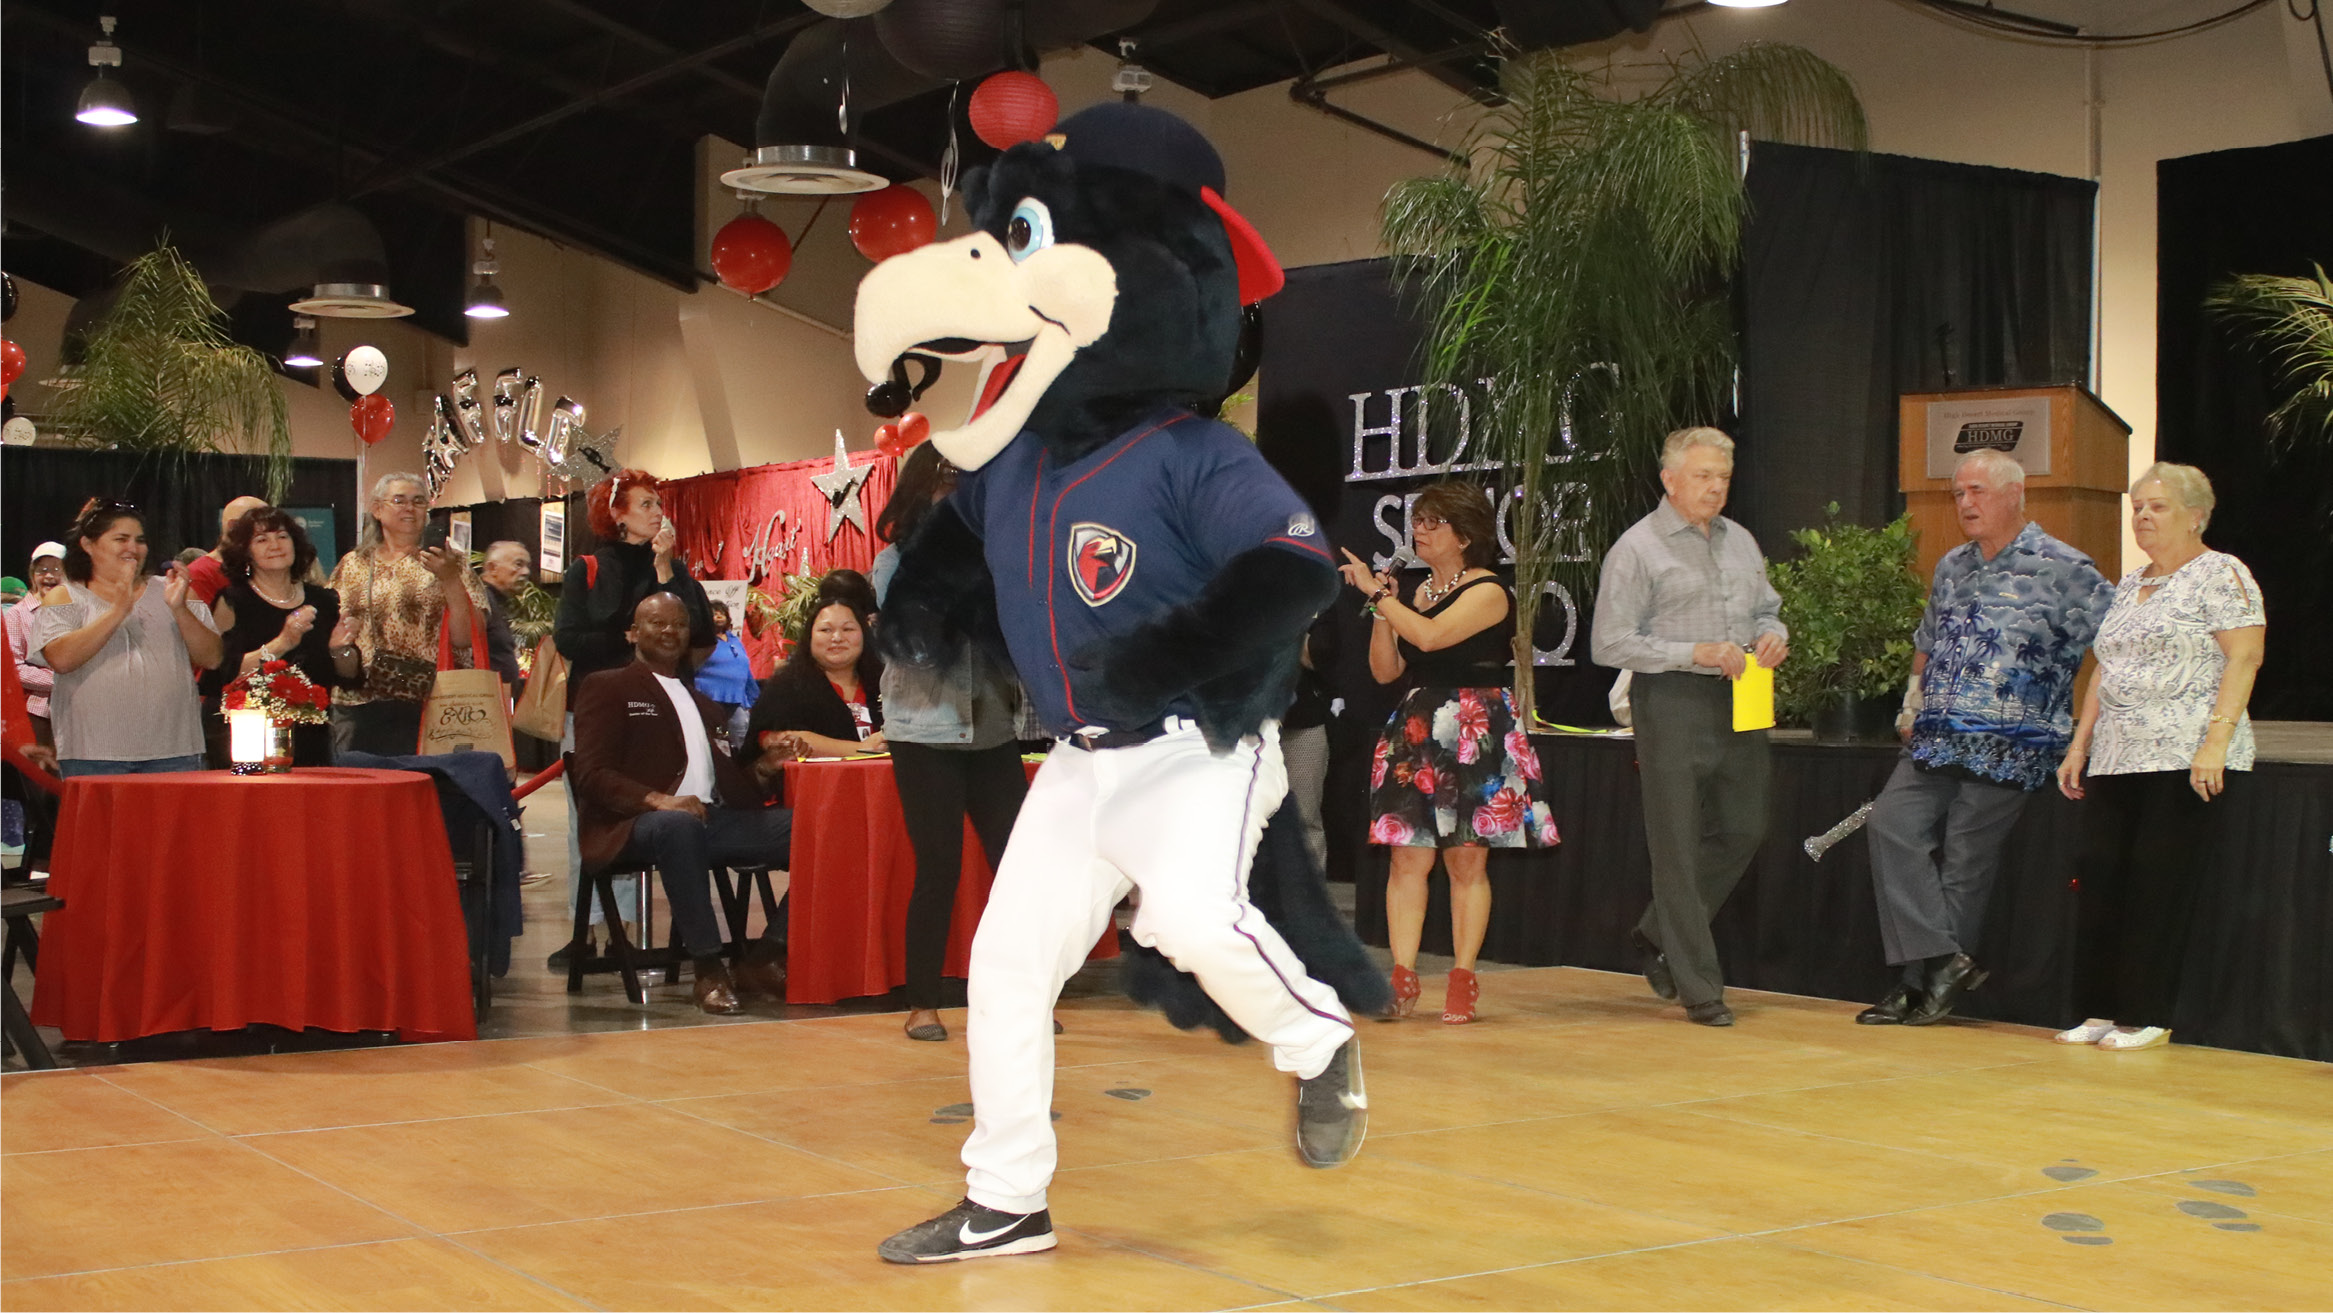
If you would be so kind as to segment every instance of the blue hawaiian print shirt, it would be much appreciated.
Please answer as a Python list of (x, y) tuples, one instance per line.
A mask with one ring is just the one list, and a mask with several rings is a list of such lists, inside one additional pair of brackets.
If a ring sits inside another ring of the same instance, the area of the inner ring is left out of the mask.
[(2050, 781), (2072, 732), (2071, 694), (2081, 661), (2113, 599), (2114, 587), (2084, 554), (2030, 523), (1990, 561), (1985, 560), (1977, 544), (1969, 541), (1944, 554), (1935, 569), (1928, 607), (1914, 636), (1915, 649), (1928, 655), (1921, 709), (1915, 719), (1909, 753), (1921, 766), (1959, 770), (2031, 791)]

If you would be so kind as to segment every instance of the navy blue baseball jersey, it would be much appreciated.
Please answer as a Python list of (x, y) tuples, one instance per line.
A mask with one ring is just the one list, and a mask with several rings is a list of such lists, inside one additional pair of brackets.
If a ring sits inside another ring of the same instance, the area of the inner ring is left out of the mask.
[[(981, 469), (961, 476), (953, 499), (960, 516), (981, 539), (995, 584), (1001, 628), (1033, 705), (1049, 731), (1059, 736), (1083, 727), (1134, 729), (1080, 713), (1078, 678), (1069, 671), (1068, 658), (1095, 641), (1127, 633), (1161, 612), (1194, 599), (1230, 559), (1265, 544), (1331, 562), (1324, 535), (1302, 499), (1237, 430), (1179, 409), (1160, 412), (1071, 464), (1059, 465), (1035, 436), (1024, 433)], [(1178, 701), (1168, 713), (1190, 716), (1193, 707)]]

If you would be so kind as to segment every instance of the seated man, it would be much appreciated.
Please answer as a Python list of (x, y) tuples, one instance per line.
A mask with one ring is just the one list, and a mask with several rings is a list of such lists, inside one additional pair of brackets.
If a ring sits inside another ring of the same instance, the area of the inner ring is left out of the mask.
[(782, 999), (784, 979), (774, 927), (749, 948), (733, 982), (721, 956), (723, 940), (710, 895), (711, 865), (786, 864), (790, 847), (791, 811), (766, 806), (752, 775), (715, 744), (722, 723), (714, 704), (685, 686), (676, 672), (689, 644), (690, 623), (685, 604), (669, 593), (653, 593), (637, 604), (626, 636), (636, 652), (632, 664), (590, 675), (578, 696), (575, 714), (576, 749), (571, 771), (581, 823), (579, 845), (586, 870), (602, 869), (618, 861), (654, 863), (662, 877), (675, 928), (695, 964), (693, 1000), (703, 1011), (721, 1016), (742, 1010), (738, 992)]

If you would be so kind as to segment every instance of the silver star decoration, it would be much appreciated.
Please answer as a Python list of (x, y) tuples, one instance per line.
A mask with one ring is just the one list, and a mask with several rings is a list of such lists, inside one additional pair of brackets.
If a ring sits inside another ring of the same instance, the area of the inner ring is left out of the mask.
[(871, 532), (861, 497), (863, 484), (873, 471), (873, 466), (855, 467), (851, 465), (843, 433), (838, 429), (835, 434), (835, 456), (832, 472), (811, 478), (811, 482), (827, 500), (829, 507), (827, 539), (830, 543), (845, 520), (853, 524), (864, 534)]
[(548, 463), (547, 468), (559, 478), (578, 484), (594, 483), (616, 471), (618, 465), (612, 453), (619, 440), (622, 429), (618, 426), (599, 436), (589, 436), (580, 428), (575, 429), (567, 444), (567, 452), (555, 463)]

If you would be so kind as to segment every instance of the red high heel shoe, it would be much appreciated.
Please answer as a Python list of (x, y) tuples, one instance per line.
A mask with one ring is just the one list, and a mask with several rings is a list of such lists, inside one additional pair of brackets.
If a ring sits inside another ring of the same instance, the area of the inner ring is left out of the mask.
[(1479, 981), (1475, 971), (1454, 967), (1448, 975), (1445, 1007), (1441, 1018), (1444, 1024), (1453, 1025), (1467, 1024), (1476, 1020), (1476, 1006), (1479, 995)]
[(1420, 978), (1413, 968), (1396, 964), (1392, 969), (1391, 977), (1394, 999), (1386, 1014), (1390, 1018), (1403, 1018), (1412, 1015), (1422, 992)]

